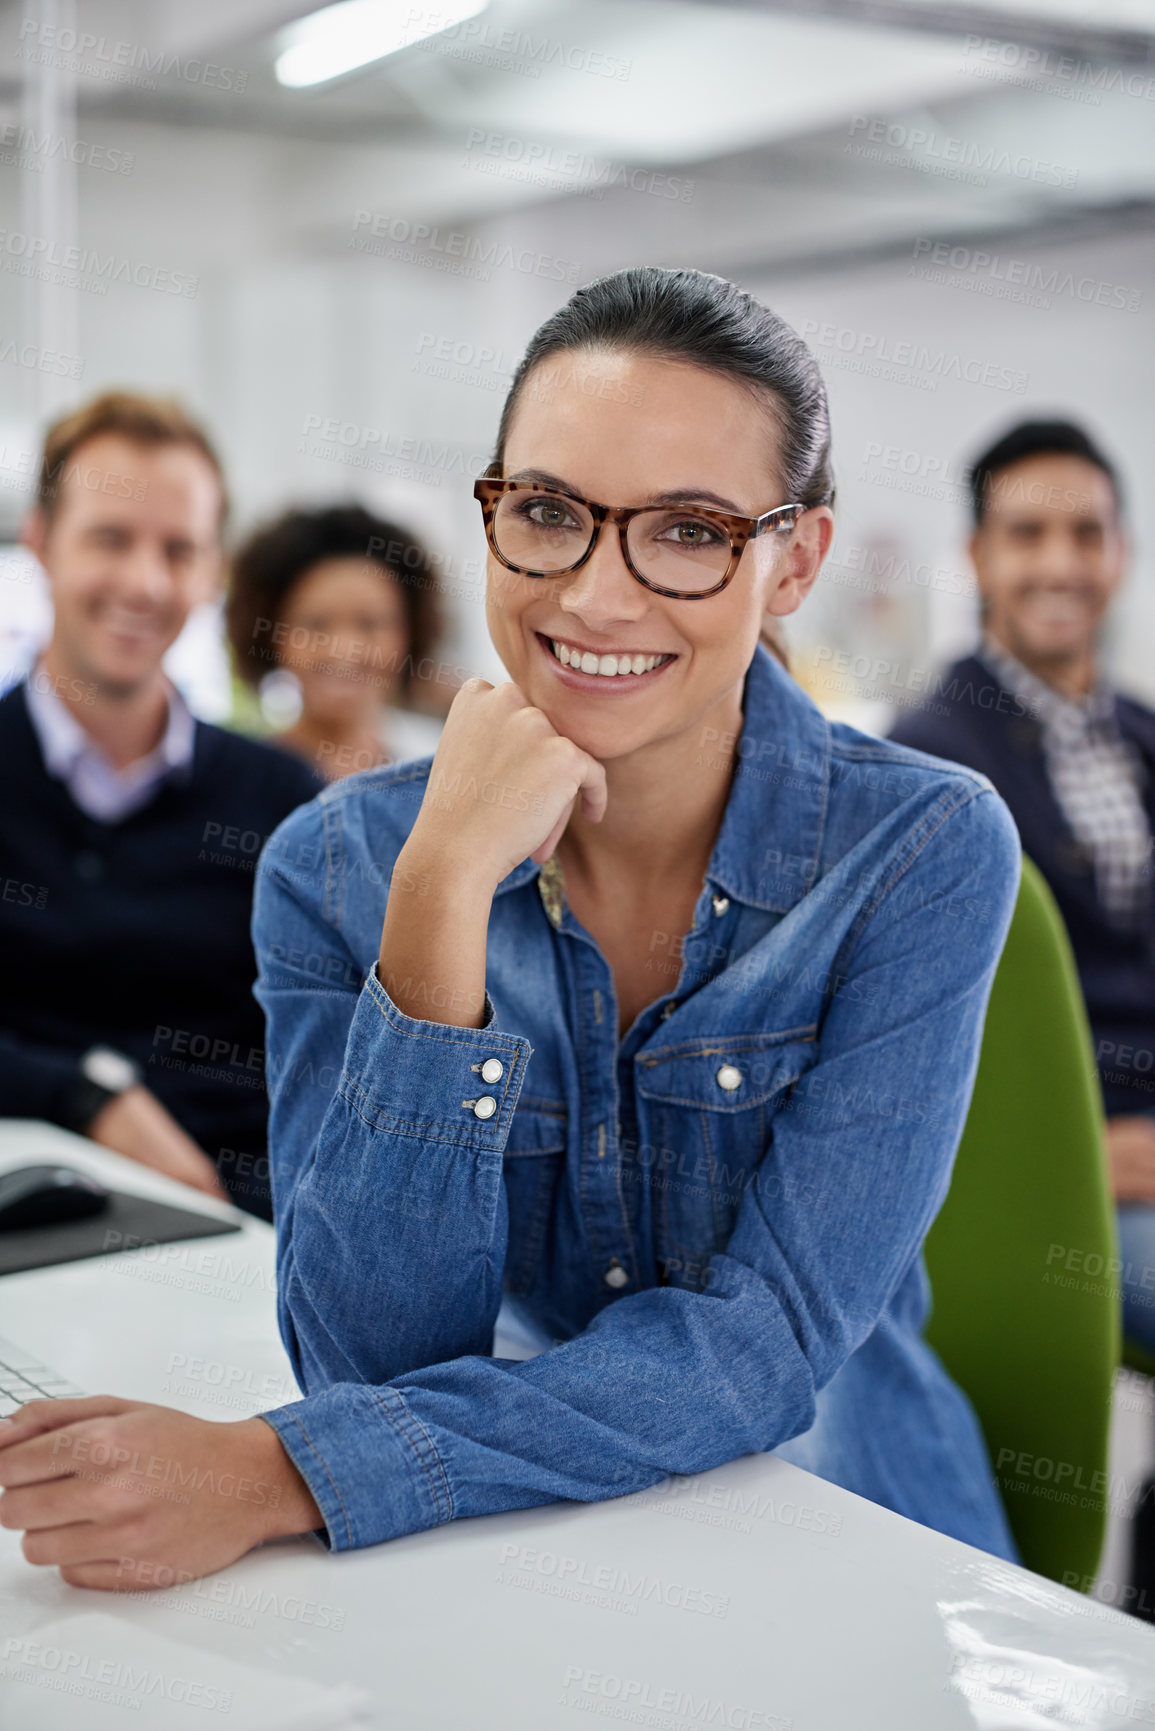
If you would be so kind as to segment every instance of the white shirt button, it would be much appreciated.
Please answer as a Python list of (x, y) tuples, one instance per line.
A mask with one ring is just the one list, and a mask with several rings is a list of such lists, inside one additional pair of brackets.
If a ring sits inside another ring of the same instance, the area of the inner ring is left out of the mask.
[(497, 1101), (491, 1096), (487, 1095), (479, 1098), (473, 1103), (473, 1112), (476, 1117), (483, 1120), (492, 1117), (498, 1110)]
[(713, 911), (716, 916), (722, 916), (728, 911), (730, 904), (729, 898), (721, 894), (717, 894), (712, 897), (712, 903)]
[(743, 1080), (742, 1072), (735, 1066), (728, 1064), (723, 1064), (716, 1073), (716, 1080), (719, 1086), (726, 1091), (733, 1092), (739, 1088)]
[(480, 1070), (482, 1080), (487, 1084), (491, 1085), (500, 1081), (504, 1073), (504, 1068), (501, 1062), (495, 1058), (491, 1058), (483, 1063)]
[(605, 1284), (614, 1289), (620, 1289), (629, 1283), (629, 1275), (616, 1259), (610, 1265), (603, 1277)]

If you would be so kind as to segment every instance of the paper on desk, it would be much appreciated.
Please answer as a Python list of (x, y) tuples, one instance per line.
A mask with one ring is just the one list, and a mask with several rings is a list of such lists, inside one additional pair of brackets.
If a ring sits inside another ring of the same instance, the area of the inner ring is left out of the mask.
[(341, 1731), (364, 1722), (370, 1700), (365, 1692), (346, 1684), (327, 1685), (248, 1664), (175, 1641), (141, 1625), (100, 1611), (57, 1619), (20, 1636), (0, 1637), (0, 1721), (29, 1731), (120, 1731), (133, 1722), (144, 1731), (207, 1731), (216, 1722), (230, 1731)]

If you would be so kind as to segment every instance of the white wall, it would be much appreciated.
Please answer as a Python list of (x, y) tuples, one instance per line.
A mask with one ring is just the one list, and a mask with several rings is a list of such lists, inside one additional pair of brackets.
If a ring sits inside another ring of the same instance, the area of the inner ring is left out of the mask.
[[(572, 261), (581, 281), (628, 262), (693, 262), (725, 271), (733, 244), (732, 199), (704, 185), (678, 224), (679, 254), (670, 255), (669, 205), (637, 196), (551, 204), (504, 214), (471, 232), (529, 250), (541, 270), (496, 265), (488, 280), (351, 249), (355, 208), (404, 209), (403, 160), (359, 147), (294, 147), (260, 136), (195, 132), (135, 123), (109, 139), (136, 152), (132, 177), (86, 174), (79, 189), (82, 242), (198, 278), (192, 298), (114, 283), (105, 296), (78, 291), (78, 344), (85, 368), (76, 398), (109, 384), (175, 391), (204, 416), (220, 442), (232, 478), (237, 532), (290, 501), (358, 497), (413, 524), (443, 556), (451, 593), (451, 656), (493, 677), (500, 670), (486, 640), (479, 575), (484, 544), (471, 481), (491, 453), (507, 375), (535, 326), (570, 292), (550, 261)], [(991, 246), (1004, 255), (1142, 293), (1140, 313), (1092, 305), (1060, 292), (1044, 310), (910, 277), (910, 259), (745, 282), (803, 330), (835, 326), (836, 346), (815, 348), (828, 378), (835, 427), (839, 529), (829, 575), (790, 631), (801, 652), (857, 647), (906, 669), (956, 650), (974, 630), (966, 578), (961, 472), (973, 450), (1020, 415), (1057, 411), (1083, 419), (1123, 465), (1137, 546), (1135, 571), (1110, 632), (1108, 663), (1121, 684), (1155, 702), (1155, 508), (1145, 478), (1155, 357), (1148, 333), (1155, 267), (1147, 235), (1121, 231), (1061, 244)], [(934, 390), (850, 370), (841, 343), (916, 344), (963, 364), (1027, 374), (1024, 394), (929, 374)], [(21, 368), (0, 365), (0, 504), (10, 526), (25, 497), (12, 463), (37, 437)], [(856, 567), (873, 552), (943, 582), (943, 589), (900, 579), (889, 596), (855, 584)], [(909, 489), (909, 478), (867, 454), (871, 444), (896, 448), (947, 481), (935, 497)], [(864, 711), (860, 694), (829, 689), (817, 695), (881, 727), (886, 704)], [(18, 329), (23, 282), (0, 274), (0, 315)], [(14, 220), (13, 182), (0, 183), (0, 220)], [(6, 610), (18, 606), (28, 585), (7, 585)], [(439, 345), (460, 357), (432, 372)]]

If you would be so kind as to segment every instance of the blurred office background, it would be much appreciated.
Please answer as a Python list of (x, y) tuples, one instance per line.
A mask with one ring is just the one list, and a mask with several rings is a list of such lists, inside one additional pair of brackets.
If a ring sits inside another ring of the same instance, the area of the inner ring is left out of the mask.
[[(786, 633), (797, 673), (829, 711), (881, 731), (937, 665), (969, 644), (977, 616), (965, 555), (967, 457), (1017, 417), (1044, 411), (1079, 417), (1122, 464), (1136, 549), (1130, 586), (1111, 623), (1106, 665), (1123, 688), (1155, 701), (1155, 503), (1146, 475), (1155, 373), (1150, 317), (1155, 298), (1155, 5), (1145, 0), (1017, 0), (1007, 9), (943, 0), (490, 0), (401, 1), (352, 18), (353, 50), (378, 57), (343, 73), (341, 34), (314, 39), (301, 0), (13, 0), (0, 15), (0, 684), (17, 678), (46, 630), (47, 606), (33, 562), (12, 548), (34, 481), (37, 442), (49, 418), (108, 385), (178, 394), (216, 433), (232, 484), (234, 537), (287, 503), (356, 498), (413, 525), (437, 550), (450, 624), (446, 663), (501, 678), (483, 626), (483, 535), (470, 484), (489, 458), (507, 378), (533, 328), (579, 284), (633, 261), (696, 266), (734, 277), (802, 329), (825, 367), (835, 426), (839, 529), (820, 588)], [(228, 718), (231, 687), (217, 617), (195, 618), (169, 657), (174, 675), (206, 718)]]

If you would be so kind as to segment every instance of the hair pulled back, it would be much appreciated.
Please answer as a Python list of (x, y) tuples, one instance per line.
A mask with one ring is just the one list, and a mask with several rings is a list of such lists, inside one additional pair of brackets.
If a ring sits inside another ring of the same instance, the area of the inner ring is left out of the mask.
[(513, 416), (527, 377), (541, 362), (559, 353), (602, 350), (646, 353), (694, 365), (734, 379), (763, 398), (774, 417), (780, 440), (775, 462), (785, 490), (783, 503), (798, 502), (810, 507), (834, 502), (828, 404), (818, 365), (804, 342), (781, 317), (726, 279), (694, 270), (641, 266), (624, 269), (581, 288), (537, 329), (515, 373), (499, 425), (496, 459), (502, 465)]

